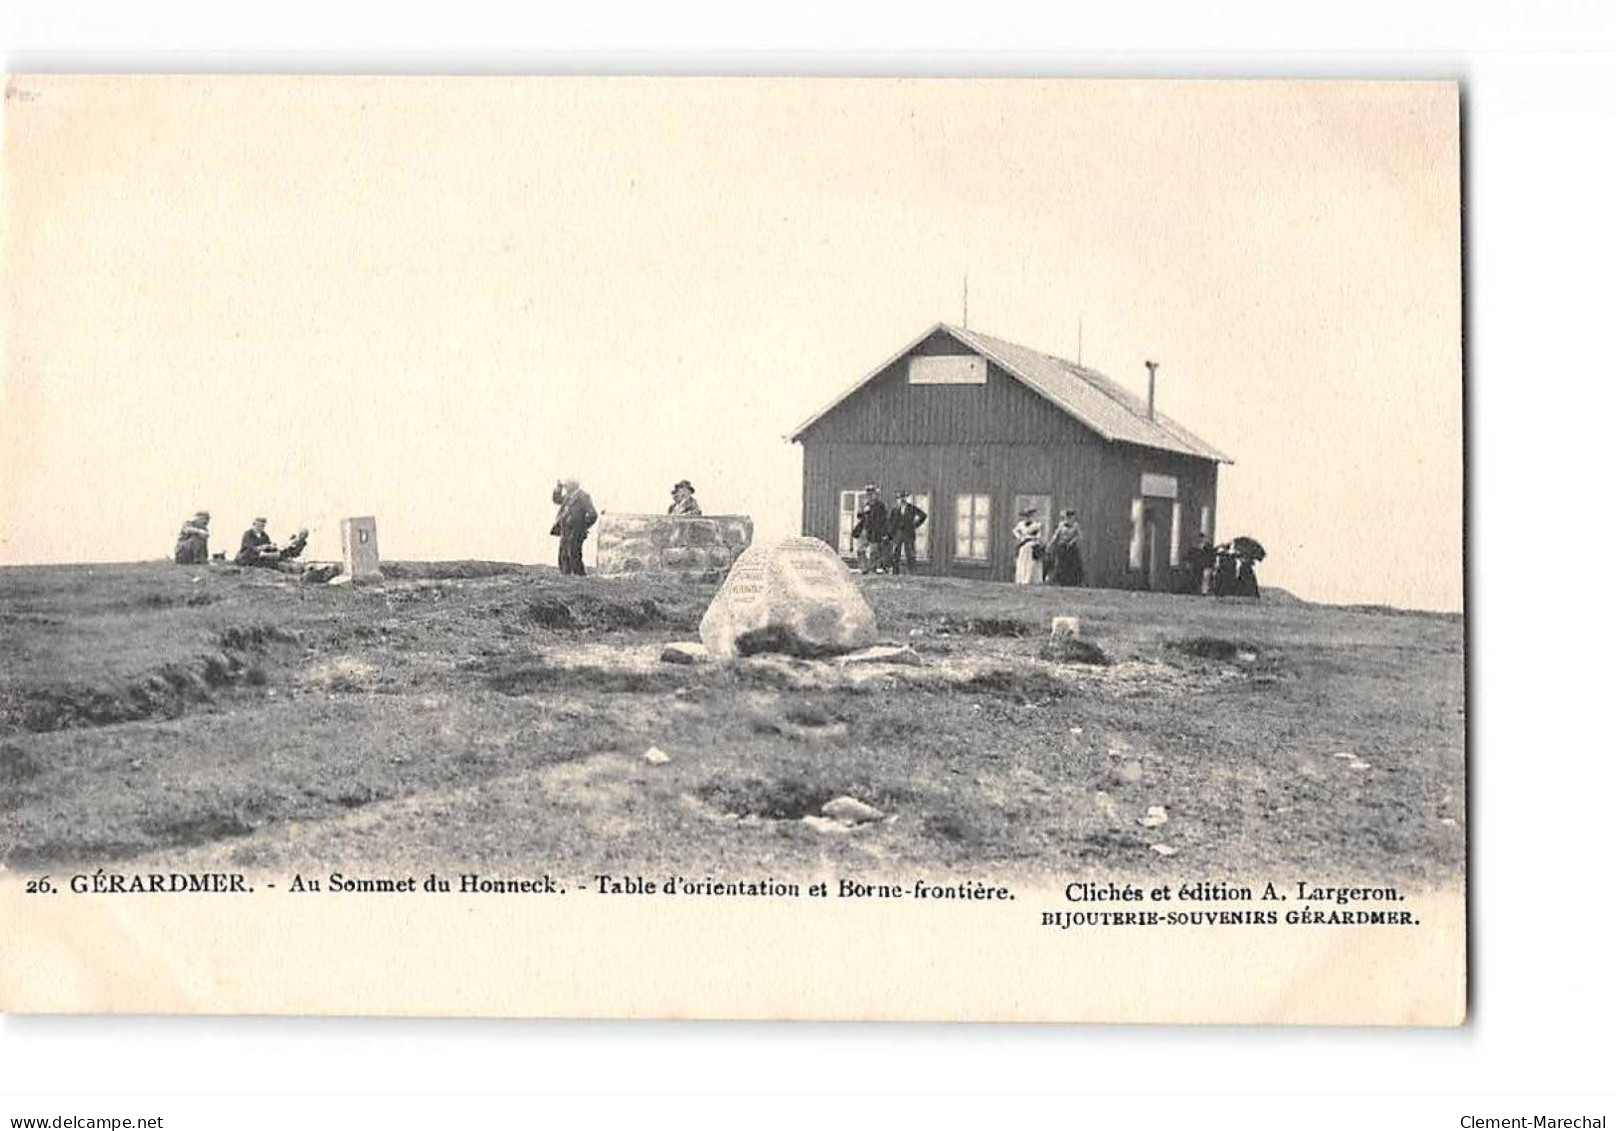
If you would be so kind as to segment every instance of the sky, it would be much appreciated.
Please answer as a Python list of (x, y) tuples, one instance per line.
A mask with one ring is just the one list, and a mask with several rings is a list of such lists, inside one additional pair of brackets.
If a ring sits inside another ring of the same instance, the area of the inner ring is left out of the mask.
[(1146, 357), (1159, 361), (1158, 407), (1235, 458), (1220, 474), (1219, 538), (1252, 534), (1270, 550), (1261, 578), (1308, 599), (1458, 610), (1463, 600), (1458, 94), (1453, 84), (984, 80), (213, 78), (16, 76), (4, 101), (5, 357), (0, 379), (0, 563), (162, 558), (190, 512), (212, 511), (215, 550), (230, 550), (256, 513), (281, 537), (309, 525), (312, 557), (337, 557), (342, 516), (375, 514), (383, 557), (554, 561), (550, 491), (557, 477), (577, 475), (604, 511), (661, 511), (674, 480), (691, 478), (708, 513), (750, 513), (761, 537), (798, 530), (802, 453), (784, 438), (806, 418), (936, 321), (960, 322), (967, 275), (970, 327), (1068, 358), (1144, 391)]

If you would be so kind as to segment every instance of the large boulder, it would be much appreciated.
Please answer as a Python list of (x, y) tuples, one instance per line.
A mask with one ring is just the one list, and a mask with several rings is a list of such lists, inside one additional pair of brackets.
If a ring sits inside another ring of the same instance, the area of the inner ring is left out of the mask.
[(750, 517), (742, 515), (699, 516), (676, 516), (612, 513), (603, 514), (597, 529), (596, 573), (605, 576), (645, 573), (673, 573), (687, 578), (717, 581), (751, 542), (753, 525)]
[(804, 657), (833, 656), (869, 646), (876, 641), (876, 618), (843, 561), (829, 545), (815, 538), (797, 537), (751, 546), (736, 561), (700, 623), (700, 638), (713, 655), (726, 658), (774, 651)]

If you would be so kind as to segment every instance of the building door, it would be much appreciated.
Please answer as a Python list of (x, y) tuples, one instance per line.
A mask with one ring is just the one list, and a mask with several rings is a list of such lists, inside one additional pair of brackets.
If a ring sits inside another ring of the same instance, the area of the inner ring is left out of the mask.
[(929, 565), (931, 558), (931, 529), (933, 525), (932, 495), (928, 492), (918, 492), (911, 495), (911, 501), (928, 517), (916, 532), (915, 541), (915, 552), (918, 565), (923, 567)]
[(857, 513), (862, 492), (858, 490), (845, 490), (840, 492), (839, 499), (837, 538), (836, 546), (839, 554), (845, 559), (853, 559), (856, 555), (852, 530), (856, 522)]
[(1153, 591), (1169, 590), (1171, 584), (1169, 514), (1167, 508), (1156, 502), (1146, 507), (1144, 519), (1144, 545), (1147, 588)]

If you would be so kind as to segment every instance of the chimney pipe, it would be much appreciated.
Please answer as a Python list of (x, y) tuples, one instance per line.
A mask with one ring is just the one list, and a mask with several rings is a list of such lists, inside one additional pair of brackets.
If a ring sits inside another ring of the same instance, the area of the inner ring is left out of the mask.
[(1147, 416), (1153, 422), (1156, 417), (1155, 411), (1156, 373), (1159, 363), (1147, 360), (1145, 364), (1149, 372), (1149, 384), (1147, 406)]

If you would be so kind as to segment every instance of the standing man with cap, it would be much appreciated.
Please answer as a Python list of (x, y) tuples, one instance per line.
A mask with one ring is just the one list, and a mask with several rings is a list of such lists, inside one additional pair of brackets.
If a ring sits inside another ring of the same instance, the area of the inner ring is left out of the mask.
[(866, 486), (862, 503), (852, 533), (856, 541), (856, 552), (862, 574), (871, 574), (879, 564), (880, 550), (887, 536), (888, 514), (886, 506), (880, 498), (880, 488), (873, 483)]
[(675, 484), (672, 490), (673, 502), (668, 509), (668, 514), (672, 516), (700, 516), (702, 512), (700, 507), (695, 498), (693, 485), (687, 480), (682, 480)]
[(559, 567), (562, 574), (582, 576), (586, 573), (582, 557), (582, 547), (589, 530), (597, 520), (598, 515), (591, 498), (581, 487), (577, 479), (570, 477), (559, 482), (551, 498), (560, 505), (551, 533), (560, 538)]
[(896, 504), (889, 517), (889, 563), (891, 571), (894, 575), (898, 574), (905, 559), (909, 570), (913, 571), (916, 558), (916, 535), (918, 530), (927, 520), (927, 513), (914, 503), (911, 494), (901, 489), (896, 496)]

